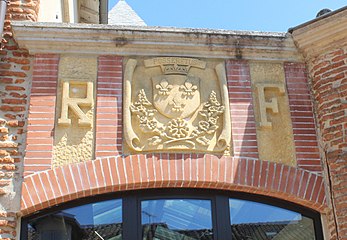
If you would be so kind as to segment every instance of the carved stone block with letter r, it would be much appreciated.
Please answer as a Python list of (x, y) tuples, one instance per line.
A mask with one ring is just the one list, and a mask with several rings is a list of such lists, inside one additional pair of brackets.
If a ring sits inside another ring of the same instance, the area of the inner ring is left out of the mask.
[[(88, 118), (86, 114), (82, 111), (81, 107), (92, 107), (93, 103), (93, 82), (83, 82), (65, 81), (64, 83), (63, 81), (62, 96), (61, 116), (58, 120), (58, 124), (62, 126), (67, 126), (71, 125), (71, 120), (69, 117), (69, 108), (78, 118), (78, 125), (81, 127), (90, 127), (92, 124), (92, 120)], [(72, 97), (70, 96), (76, 91), (81, 91), (77, 86), (82, 86), (82, 88), (87, 88), (84, 90), (86, 95), (84, 98)], [(71, 85), (76, 85), (73, 87), (69, 86)]]

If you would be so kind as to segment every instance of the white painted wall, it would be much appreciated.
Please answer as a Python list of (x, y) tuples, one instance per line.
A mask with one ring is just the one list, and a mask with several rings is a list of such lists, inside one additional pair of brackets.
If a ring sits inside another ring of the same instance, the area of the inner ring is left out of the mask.
[[(40, 7), (38, 19), (39, 22), (63, 22), (63, 15), (62, 0), (41, 0), (40, 3)], [(73, 23), (78, 23), (79, 18), (78, 15), (78, 0), (68, 0), (68, 6), (65, 6), (65, 9), (68, 10), (70, 18), (68, 22)]]
[(61, 0), (40, 0), (40, 7), (38, 19), (39, 22), (62, 22), (62, 11)]
[(77, 23), (79, 22), (78, 11), (79, 10), (78, 7), (78, 1), (76, 0), (69, 0), (69, 9), (70, 23)]

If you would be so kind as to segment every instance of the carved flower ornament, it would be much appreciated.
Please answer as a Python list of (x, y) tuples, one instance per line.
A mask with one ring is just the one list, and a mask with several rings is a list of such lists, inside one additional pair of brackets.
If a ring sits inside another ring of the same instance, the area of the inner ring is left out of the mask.
[(191, 82), (187, 81), (186, 81), (183, 86), (180, 86), (180, 90), (183, 91), (183, 95), (186, 97), (193, 96), (198, 89), (198, 87), (197, 86), (192, 84)]
[(189, 125), (187, 120), (180, 118), (172, 119), (164, 125), (160, 125), (158, 121), (154, 118), (157, 111), (148, 100), (143, 89), (138, 93), (138, 101), (132, 104), (130, 108), (133, 113), (138, 117), (142, 131), (148, 133), (155, 134), (151, 137), (148, 140), (149, 145), (154, 146), (161, 144), (170, 144), (181, 141), (191, 145), (193, 147), (197, 144), (204, 146), (208, 146), (213, 136), (218, 128), (218, 120), (224, 111), (224, 107), (219, 102), (216, 97), (216, 93), (212, 91), (207, 102), (203, 105), (203, 109), (198, 112), (202, 119), (198, 122), (197, 126), (193, 126)]
[(164, 79), (160, 82), (161, 83), (156, 85), (156, 89), (160, 90), (159, 91), (159, 95), (161, 95), (165, 96), (169, 95), (170, 90), (174, 87), (173, 86), (169, 84), (167, 80), (165, 79)]
[(179, 119), (174, 119), (169, 122), (167, 126), (169, 134), (176, 138), (182, 138), (187, 137), (189, 132), (189, 128), (187, 123), (185, 120), (181, 119), (177, 118)]
[(130, 108), (132, 112), (136, 114), (137, 118), (139, 119), (140, 125), (143, 131), (147, 132), (148, 131), (152, 131), (157, 128), (157, 123), (154, 119), (153, 121), (154, 115), (154, 113), (158, 111), (157, 110), (153, 108), (151, 103), (149, 102), (143, 89), (139, 91), (138, 97), (138, 101), (131, 105)]

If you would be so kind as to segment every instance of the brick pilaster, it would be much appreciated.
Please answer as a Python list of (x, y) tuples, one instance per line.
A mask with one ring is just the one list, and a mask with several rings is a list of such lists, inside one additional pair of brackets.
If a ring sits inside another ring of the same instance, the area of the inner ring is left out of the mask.
[(58, 73), (59, 55), (43, 54), (41, 55), (35, 55), (33, 70), (32, 87), (30, 97), (30, 102), (28, 118), (26, 155), (24, 161), (24, 175), (32, 174), (34, 172), (46, 170), (51, 168), (52, 155), (53, 151), (53, 144), (54, 126), (56, 101)]
[(122, 77), (123, 73), (122, 66), (122, 58), (115, 56), (100, 56), (98, 60), (98, 74), (96, 96), (97, 103), (96, 104), (96, 122), (95, 153), (96, 158), (104, 156), (114, 156), (120, 154), (122, 151)]
[(296, 153), (297, 166), (306, 170), (321, 173), (322, 170), (316, 130), (316, 125), (314, 120), (313, 107), (310, 91), (308, 87), (308, 81), (305, 64), (299, 63), (285, 63), (284, 65), (286, 81), (288, 92), (289, 104), (291, 117), (293, 128), (294, 141)]
[(232, 135), (234, 151), (235, 156), (258, 158), (259, 157), (258, 152), (256, 129), (252, 96), (250, 72), (248, 63), (244, 61), (234, 61), (232, 60), (227, 62), (227, 75), (229, 95), (230, 107), (232, 126)]

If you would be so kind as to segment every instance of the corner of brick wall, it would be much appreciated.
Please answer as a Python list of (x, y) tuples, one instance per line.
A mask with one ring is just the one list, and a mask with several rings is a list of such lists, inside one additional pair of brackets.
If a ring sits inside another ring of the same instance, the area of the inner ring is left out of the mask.
[(347, 136), (347, 46), (343, 48), (333, 50), (308, 61), (311, 80), (311, 85), (314, 97), (315, 107), (322, 149), (325, 156), (325, 178), (328, 185), (331, 207), (331, 212), (328, 213), (328, 227), (332, 239), (344, 239), (347, 235)]
[(27, 117), (31, 71), (31, 58), (27, 50), (19, 48), (13, 37), (11, 26), (11, 21), (16, 20), (25, 20), (36, 21), (39, 1), (35, 0), (18, 1), (12, 0), (8, 4), (3, 37), (1, 41), (0, 58), (0, 158), (0, 239), (17, 239), (18, 218), (17, 214), (20, 210), (20, 197), (22, 178), (22, 168), (25, 148), (26, 130), (25, 122)]

